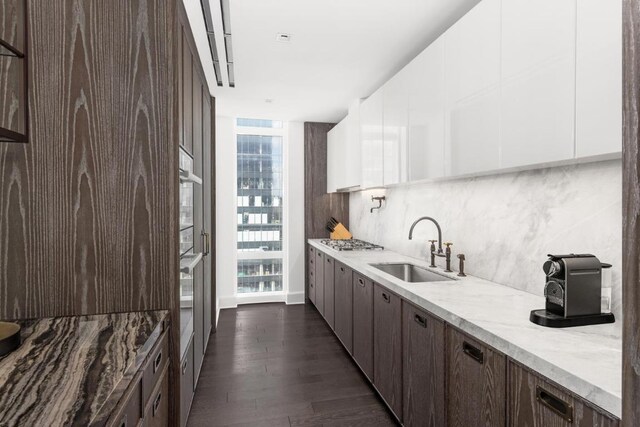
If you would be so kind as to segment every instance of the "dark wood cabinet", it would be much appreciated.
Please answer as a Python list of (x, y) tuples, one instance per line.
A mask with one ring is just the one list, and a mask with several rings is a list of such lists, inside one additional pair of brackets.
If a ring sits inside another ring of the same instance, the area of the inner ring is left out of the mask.
[(436, 427), (445, 426), (445, 322), (403, 300), (402, 306), (403, 318), (403, 418), (405, 427), (414, 426)]
[(192, 153), (193, 147), (193, 114), (192, 110), (193, 106), (193, 89), (192, 78), (193, 68), (192, 64), (193, 60), (192, 53), (189, 47), (188, 37), (184, 31), (182, 33), (182, 107), (182, 138), (181, 143), (189, 153)]
[(203, 328), (204, 324), (203, 287), (203, 277), (204, 269), (201, 261), (194, 270), (194, 277), (193, 284), (194, 288), (193, 292), (193, 339), (194, 371), (194, 381), (193, 390), (197, 384), (202, 363), (204, 356), (203, 351), (204, 339)]
[(608, 415), (602, 410), (594, 408), (586, 402), (528, 369), (521, 366), (510, 360), (508, 366), (509, 373), (508, 398), (509, 425), (521, 427), (619, 427), (619, 421)]
[(335, 302), (335, 297), (334, 293), (335, 289), (335, 282), (334, 269), (335, 259), (325, 255), (324, 264), (324, 315), (325, 319), (331, 328), (335, 330), (335, 318), (334, 314), (335, 308), (334, 304)]
[(143, 423), (144, 427), (169, 427), (169, 386), (168, 365), (166, 365), (161, 376), (161, 378), (156, 388), (152, 394), (151, 398), (146, 407)]
[(336, 262), (335, 265), (335, 333), (349, 353), (353, 354), (353, 289), (352, 285), (353, 279), (353, 271), (342, 263)]
[(181, 379), (180, 412), (180, 426), (182, 427), (186, 426), (191, 405), (193, 399), (194, 381), (194, 353), (193, 340), (191, 340), (180, 366)]
[(27, 63), (29, 56), (26, 51), (27, 5), (27, 0), (4, 0), (0, 12), (0, 70), (0, 86), (1, 90), (0, 103), (0, 142), (28, 142), (28, 116), (27, 112), (28, 96), (28, 72)]
[(321, 251), (316, 251), (315, 264), (315, 303), (316, 307), (320, 313), (324, 316), (324, 260), (325, 256)]
[(402, 419), (402, 331), (401, 299), (397, 296), (378, 284), (374, 284), (374, 385), (398, 419)]
[(447, 405), (448, 427), (501, 427), (506, 425), (506, 359), (503, 355), (452, 327), (448, 326), (447, 331)]
[(373, 282), (365, 277), (355, 273), (353, 273), (353, 357), (370, 381), (374, 381), (373, 368), (373, 325), (374, 321), (373, 316), (374, 312), (373, 305)]

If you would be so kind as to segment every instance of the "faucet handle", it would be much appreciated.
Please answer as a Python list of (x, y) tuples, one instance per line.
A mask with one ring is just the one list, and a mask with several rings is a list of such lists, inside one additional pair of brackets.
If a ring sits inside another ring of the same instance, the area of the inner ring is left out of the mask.
[(429, 240), (427, 241), (433, 244), (434, 244), (439, 240)]
[(444, 245), (448, 248), (454, 244), (450, 242), (446, 242), (442, 244)]

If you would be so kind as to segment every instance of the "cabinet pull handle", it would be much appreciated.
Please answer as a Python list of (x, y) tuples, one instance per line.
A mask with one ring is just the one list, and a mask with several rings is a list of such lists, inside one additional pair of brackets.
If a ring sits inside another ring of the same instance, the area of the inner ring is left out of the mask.
[(153, 407), (153, 416), (155, 417), (160, 405), (162, 396), (162, 395), (161, 391), (157, 396), (154, 402)]
[(204, 242), (204, 251), (203, 256), (208, 256), (210, 253), (210, 237), (209, 233), (203, 231), (202, 234), (202, 235)]
[(327, 262), (330, 263), (331, 263), (331, 259), (329, 258), (327, 258)]
[(340, 271), (343, 272), (345, 271), (344, 267), (340, 267)]
[(312, 265), (314, 263), (313, 259), (311, 259), (310, 262)]
[(464, 340), (463, 347), (463, 352), (477, 362), (481, 364), (485, 363), (484, 362), (484, 356), (483, 351), (465, 341)]
[(416, 323), (417, 323), (424, 328), (427, 328), (427, 321), (425, 317), (418, 315), (420, 314), (415, 313), (414, 319)]
[(313, 276), (314, 272), (313, 274), (313, 271), (310, 271), (310, 276)]
[(156, 357), (154, 361), (153, 370), (154, 375), (158, 370), (159, 367), (162, 360), (162, 357), (163, 355), (161, 350)]
[(390, 303), (390, 296), (385, 293), (382, 293), (382, 296), (386, 303)]
[(362, 278), (358, 278), (358, 282), (361, 287), (365, 287), (365, 283), (363, 279)]
[(566, 402), (539, 386), (536, 386), (536, 400), (541, 404), (545, 406), (571, 424), (573, 421), (573, 408), (570, 404)]
[(312, 283), (310, 283), (310, 287), (313, 288), (314, 286), (314, 284)]
[(320, 257), (323, 255), (320, 253), (316, 254)]
[(187, 360), (185, 360), (182, 365), (182, 373), (183, 375), (186, 373), (188, 362), (187, 364)]

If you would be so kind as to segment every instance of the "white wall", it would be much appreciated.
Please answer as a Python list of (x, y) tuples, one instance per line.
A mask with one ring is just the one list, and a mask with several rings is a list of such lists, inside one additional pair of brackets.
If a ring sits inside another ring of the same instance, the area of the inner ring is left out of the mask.
[(237, 254), (236, 247), (237, 233), (236, 196), (236, 154), (237, 150), (234, 135), (234, 119), (227, 117), (216, 116), (216, 123), (216, 255), (216, 293), (218, 310), (222, 308), (235, 307), (235, 292), (237, 268)]
[(288, 197), (284, 202), (287, 211), (288, 225), (288, 232), (286, 238), (288, 246), (288, 257), (285, 263), (285, 267), (288, 272), (288, 290), (286, 300), (288, 304), (298, 303), (302, 305), (305, 301), (304, 288), (305, 276), (304, 203), (304, 126), (302, 122), (289, 122), (289, 131), (285, 154), (288, 158), (288, 167), (285, 184), (288, 192)]
[(304, 232), (304, 135), (303, 124), (298, 122), (288, 122), (284, 153), (286, 169), (284, 175), (285, 192), (284, 197), (285, 212), (284, 247), (286, 255), (284, 262), (285, 278), (284, 284), (285, 292), (265, 299), (258, 295), (244, 295), (240, 300), (236, 295), (237, 253), (237, 218), (236, 214), (237, 152), (234, 131), (234, 118), (216, 116), (216, 204), (217, 226), (216, 253), (217, 304), (218, 308), (234, 308), (240, 303), (275, 301), (282, 301), (289, 304), (304, 303), (304, 257), (305, 253)]
[[(355, 193), (350, 196), (350, 228), (355, 237), (383, 245), (387, 248), (407, 255), (423, 259), (430, 257), (426, 240), (437, 238), (437, 231), (431, 222), (422, 222), (415, 227), (413, 241), (408, 240), (409, 227), (420, 216), (432, 216), (441, 224), (444, 241), (453, 242), (452, 268), (458, 271), (458, 260), (455, 255), (462, 252), (467, 256), (466, 273), (542, 296), (545, 282), (542, 266), (549, 253), (592, 253), (602, 261), (613, 264), (613, 280), (612, 303), (618, 326), (621, 326), (622, 188), (622, 168), (620, 159), (588, 164), (397, 187), (385, 190), (374, 190)], [(387, 199), (383, 209), (370, 214), (371, 194), (385, 194)], [(439, 258), (436, 263), (442, 266), (444, 261)]]

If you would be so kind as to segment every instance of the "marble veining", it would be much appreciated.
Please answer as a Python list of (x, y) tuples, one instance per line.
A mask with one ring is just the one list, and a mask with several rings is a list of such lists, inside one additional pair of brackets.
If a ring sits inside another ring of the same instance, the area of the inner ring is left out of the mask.
[[(612, 263), (612, 312), (621, 319), (622, 301), (622, 169), (620, 159), (592, 163), (486, 176), (398, 186), (383, 190), (372, 190), (354, 193), (350, 197), (350, 229), (354, 237), (380, 244), (391, 250), (413, 257), (423, 258), (428, 256), (427, 240), (437, 238), (435, 227), (429, 223), (421, 223), (415, 228), (413, 241), (408, 240), (409, 227), (415, 219), (426, 215), (434, 217), (442, 227), (444, 241), (453, 242), (452, 252), (466, 254), (466, 272), (480, 278), (543, 296), (544, 278), (541, 267), (548, 253), (593, 253), (603, 262)], [(387, 199), (382, 209), (370, 214), (371, 196), (385, 194)], [(616, 323), (616, 333), (621, 334), (621, 323)], [(454, 256), (452, 264), (457, 271), (457, 260)], [(444, 265), (441, 258), (437, 265)]]
[(319, 240), (309, 240), (310, 244), (411, 302), (495, 348), (514, 360), (529, 367), (578, 395), (616, 416), (621, 417), (622, 342), (615, 324), (559, 329), (547, 328), (532, 323), (528, 320), (530, 311), (544, 307), (544, 297), (475, 277), (458, 278), (455, 274), (445, 274), (441, 268), (431, 270), (446, 275), (456, 281), (421, 283), (406, 283), (370, 266), (371, 263), (393, 262), (409, 262), (429, 269), (427, 260), (409, 257), (389, 250), (381, 251), (337, 252), (321, 244)]
[(22, 346), (0, 360), (0, 426), (76, 426), (95, 426), (104, 425), (115, 408), (134, 375), (138, 371), (151, 348), (160, 335), (160, 324), (169, 314), (165, 311), (151, 311), (40, 319), (22, 322)]

